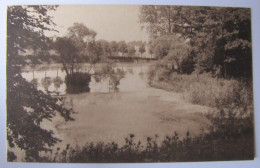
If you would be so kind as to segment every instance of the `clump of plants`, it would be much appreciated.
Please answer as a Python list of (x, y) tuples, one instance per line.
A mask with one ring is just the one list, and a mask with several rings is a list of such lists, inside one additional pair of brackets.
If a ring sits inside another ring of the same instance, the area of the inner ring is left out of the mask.
[(67, 93), (75, 93), (88, 92), (90, 91), (89, 84), (90, 80), (91, 82), (91, 78), (90, 74), (81, 72), (75, 72), (75, 73), (68, 75), (65, 78), (65, 82), (67, 87), (66, 90)]
[[(162, 144), (160, 151), (161, 153), (163, 148), (167, 151), (162, 160), (167, 161), (186, 161), (231, 160), (254, 159), (254, 132), (253, 99), (252, 81), (250, 77), (246, 78), (223, 78), (215, 76), (213, 72), (203, 73), (194, 72), (191, 74), (181, 74), (168, 67), (164, 64), (158, 62), (151, 67), (148, 73), (148, 81), (151, 86), (170, 91), (182, 93), (184, 98), (195, 104), (204, 105), (212, 108), (207, 115), (208, 119), (211, 121), (211, 125), (208, 129), (208, 133), (204, 134), (198, 137), (188, 139), (184, 139), (181, 141), (168, 143), (169, 145)], [(176, 151), (178, 155), (173, 152)]]
[[(210, 128), (208, 133), (203, 133), (199, 136), (191, 137), (189, 130), (185, 137), (181, 139), (176, 131), (171, 135), (167, 135), (161, 143), (157, 142), (158, 134), (153, 137), (147, 137), (146, 142), (136, 141), (134, 133), (125, 138), (125, 145), (119, 146), (116, 142), (106, 143), (102, 142), (92, 143), (94, 142), (87, 143), (81, 147), (80, 146), (72, 147), (68, 144), (65, 150), (60, 150), (59, 147), (53, 156), (51, 155), (41, 159), (47, 162), (58, 162), (81, 163), (124, 163), (147, 162), (175, 162), (198, 161), (210, 161), (233, 160), (248, 160), (254, 158), (254, 142), (252, 138), (253, 132), (251, 121), (251, 118), (245, 118), (239, 121), (225, 120), (217, 117), (223, 117), (222, 113), (216, 117), (214, 116), (208, 117), (214, 122)], [(239, 129), (232, 129), (231, 126), (235, 126)], [(221, 120), (221, 124), (217, 122)]]
[(119, 84), (120, 84), (120, 81), (123, 77), (124, 79), (125, 73), (126, 72), (122, 70), (117, 68), (113, 73), (109, 74), (109, 84), (112, 89), (116, 90)]

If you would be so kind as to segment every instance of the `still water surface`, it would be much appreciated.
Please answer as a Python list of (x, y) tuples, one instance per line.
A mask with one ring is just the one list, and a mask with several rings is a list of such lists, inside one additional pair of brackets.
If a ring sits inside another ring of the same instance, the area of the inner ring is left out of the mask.
[[(103, 79), (97, 83), (92, 76), (90, 84), (90, 92), (75, 94), (66, 94), (66, 86), (64, 82), (65, 72), (61, 70), (60, 66), (45, 69), (28, 69), (21, 74), (29, 81), (36, 79), (38, 89), (45, 91), (47, 90), (56, 94), (63, 95), (66, 99), (67, 104), (71, 106), (77, 113), (72, 115), (75, 121), (66, 122), (60, 117), (55, 117), (52, 122), (46, 121), (41, 126), (48, 129), (53, 129), (57, 138), (64, 140), (58, 146), (65, 148), (66, 144), (76, 145), (83, 145), (88, 142), (110, 142), (115, 141), (120, 145), (124, 144), (124, 139), (131, 133), (135, 135), (135, 139), (143, 141), (144, 145), (148, 136), (153, 137), (158, 134), (157, 142), (161, 142), (166, 135), (173, 135), (174, 131), (178, 132), (180, 137), (184, 137), (189, 130), (192, 136), (200, 134), (205, 127), (210, 123), (203, 115), (208, 109), (202, 106), (192, 104), (184, 100), (180, 94), (150, 87), (147, 83), (147, 71), (149, 67), (149, 63), (139, 64), (131, 63), (119, 64), (116, 67), (126, 71), (125, 77), (121, 80), (117, 91), (111, 90), (109, 83), (109, 79)], [(47, 77), (49, 82), (43, 81)], [(61, 80), (54, 80), (58, 77)]]

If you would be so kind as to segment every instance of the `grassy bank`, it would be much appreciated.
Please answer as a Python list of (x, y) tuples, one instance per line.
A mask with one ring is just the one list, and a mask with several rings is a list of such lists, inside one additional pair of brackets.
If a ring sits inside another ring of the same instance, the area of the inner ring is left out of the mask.
[[(158, 65), (152, 67), (149, 72), (148, 75), (149, 84), (154, 87), (170, 91), (182, 93), (183, 94), (183, 98), (195, 104), (203, 105), (212, 107), (207, 116), (211, 121), (213, 125), (209, 128), (210, 132), (201, 139), (206, 139), (208, 144), (202, 143), (200, 144), (200, 148), (204, 148), (208, 145), (213, 146), (217, 144), (222, 144), (215, 148), (217, 150), (228, 152), (227, 153), (226, 158), (232, 157), (227, 155), (233, 155), (233, 159), (245, 159), (249, 156), (254, 157), (254, 128), (253, 105), (253, 98), (252, 79), (227, 79), (214, 77), (214, 74), (207, 73), (201, 74), (194, 73), (189, 75), (181, 74), (181, 75), (171, 71), (165, 67)], [(218, 158), (218, 151), (213, 150), (212, 153), (208, 153), (207, 158)], [(238, 148), (246, 153), (247, 157), (243, 157), (237, 156)], [(207, 138), (213, 136), (218, 135), (212, 139)], [(208, 148), (209, 151), (213, 149)], [(246, 143), (249, 146), (245, 146)], [(230, 149), (233, 152), (229, 152)]]
[(153, 77), (149, 76), (149, 84), (154, 87), (180, 93), (183, 93), (185, 99), (190, 101), (195, 104), (205, 105), (211, 107), (218, 107), (216, 108), (226, 107), (233, 104), (246, 106), (252, 108), (253, 102), (253, 97), (252, 86), (249, 82), (245, 82), (240, 80), (230, 79), (229, 80), (220, 78), (214, 78), (209, 74), (202, 74), (180, 75), (176, 73), (171, 73), (167, 79), (163, 79), (162, 77), (158, 77), (154, 76)]
[(85, 146), (72, 148), (68, 145), (66, 149), (62, 150), (58, 149), (54, 154), (44, 158), (40, 161), (47, 162), (58, 162), (81, 163), (124, 163), (147, 162), (175, 162), (198, 161), (210, 161), (233, 160), (245, 160), (253, 159), (254, 155), (254, 148), (252, 136), (253, 134), (252, 127), (244, 127), (240, 130), (244, 134), (240, 138), (241, 132), (228, 132), (228, 130), (213, 130), (208, 134), (202, 134), (198, 137), (191, 137), (188, 131), (185, 138), (180, 140), (178, 135), (175, 131), (172, 136), (166, 136), (164, 140), (161, 144), (158, 144), (156, 140), (156, 135), (154, 138), (148, 137), (146, 142), (136, 141), (134, 135), (130, 133), (129, 137), (125, 138), (125, 144), (120, 147), (116, 142), (106, 143), (101, 142), (97, 143), (87, 143)]

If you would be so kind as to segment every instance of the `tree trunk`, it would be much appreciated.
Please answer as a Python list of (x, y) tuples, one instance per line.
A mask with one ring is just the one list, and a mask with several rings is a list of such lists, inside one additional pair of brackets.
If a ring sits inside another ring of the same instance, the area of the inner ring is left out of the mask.
[(72, 64), (71, 70), (71, 74), (75, 73), (74, 72), (74, 61)]
[(64, 61), (62, 61), (63, 67), (68, 77), (69, 73), (67, 69)]

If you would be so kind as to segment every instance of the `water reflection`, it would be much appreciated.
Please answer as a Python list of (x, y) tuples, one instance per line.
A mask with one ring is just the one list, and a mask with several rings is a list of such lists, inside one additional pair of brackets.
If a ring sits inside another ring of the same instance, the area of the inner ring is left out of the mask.
[(42, 77), (41, 83), (43, 87), (45, 90), (46, 91), (48, 92), (49, 90), (50, 84), (51, 86), (52, 81), (50, 77), (44, 77), (43, 79)]
[[(88, 70), (88, 72), (92, 72), (91, 79), (87, 87), (80, 88), (82, 87), (76, 88), (68, 88), (65, 81), (66, 73), (62, 70), (61, 65), (59, 68), (58, 66), (50, 68), (35, 67), (34, 69), (28, 69), (21, 74), (28, 81), (29, 81), (38, 89), (53, 95), (65, 95), (73, 92), (70, 92), (71, 89), (75, 93), (86, 92), (95, 93), (99, 93), (122, 92), (132, 92), (144, 89), (147, 87), (145, 76), (145, 72), (148, 67), (147, 65), (140, 66), (136, 66), (132, 64), (127, 64), (125, 65), (119, 65), (115, 66), (112, 70), (108, 69), (110, 73), (103, 75), (101, 73), (96, 75), (94, 69)], [(83, 69), (79, 70), (82, 72), (87, 68), (83, 66)]]
[(54, 86), (56, 90), (57, 92), (60, 87), (62, 83), (63, 85), (63, 81), (62, 78), (57, 76), (58, 77), (53, 78), (53, 80), (52, 80), (54, 84)]
[(127, 72), (131, 74), (132, 76), (134, 74), (133, 69), (134, 68), (127, 68)]
[(90, 92), (90, 88), (88, 84), (84, 85), (86, 86), (80, 86), (80, 87), (77, 85), (66, 85), (66, 93), (70, 94), (74, 94), (86, 92)]
[[(74, 144), (83, 145), (87, 142), (110, 142), (115, 141), (120, 144), (124, 144), (124, 137), (128, 137), (129, 133), (134, 133), (141, 141), (146, 141), (147, 136), (152, 136), (156, 134), (160, 134), (162, 139), (166, 135), (172, 133), (172, 130), (180, 132), (180, 136), (185, 136), (188, 129), (192, 132), (197, 132), (198, 135), (201, 127), (201, 123), (207, 123), (206, 119), (201, 116), (198, 112), (204, 112), (199, 106), (189, 106), (183, 101), (179, 102), (176, 94), (162, 90), (149, 87), (147, 84), (146, 74), (149, 64), (142, 65), (138, 64), (118, 64), (114, 70), (124, 72), (123, 77), (115, 76), (111, 77), (121, 79), (119, 81), (111, 79), (110, 75), (91, 75), (91, 79), (89, 85), (90, 93), (86, 92), (81, 94), (66, 94), (66, 83), (65, 81), (66, 73), (59, 68), (39, 69), (34, 71), (34, 79), (32, 68), (21, 74), (28, 81), (35, 80), (44, 81), (37, 85), (37, 89), (45, 91), (45, 87), (51, 92), (55, 91), (65, 95), (63, 100), (66, 107), (71, 108), (77, 112), (73, 117), (75, 122), (62, 123), (58, 117), (57, 121), (53, 120), (51, 124), (47, 122), (47, 126), (53, 124), (57, 132), (58, 138), (63, 139), (62, 144)], [(90, 71), (85, 69), (85, 71), (94, 73), (93, 69)], [(46, 77), (52, 78), (51, 83)], [(187, 106), (191, 111), (187, 113)]]
[(30, 81), (31, 85), (32, 83), (34, 87), (37, 88), (38, 86), (38, 79), (34, 78)]

